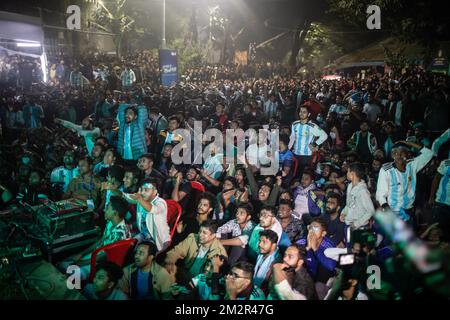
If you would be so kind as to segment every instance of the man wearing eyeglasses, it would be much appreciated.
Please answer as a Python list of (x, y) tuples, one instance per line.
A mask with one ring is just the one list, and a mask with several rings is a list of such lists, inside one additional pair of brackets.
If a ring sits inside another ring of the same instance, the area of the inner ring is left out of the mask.
[(227, 276), (225, 280), (226, 290), (225, 300), (265, 300), (265, 295), (261, 289), (254, 285), (253, 280), (253, 272), (254, 266), (250, 263), (241, 261), (235, 264)]
[(278, 238), (277, 244), (279, 243), (282, 235), (282, 228), (280, 222), (276, 218), (276, 211), (275, 207), (270, 206), (266, 206), (261, 209), (259, 217), (260, 223), (254, 228), (248, 243), (248, 251), (247, 256), (253, 261), (255, 261), (259, 253), (259, 243), (260, 233), (264, 230), (272, 230), (277, 234)]

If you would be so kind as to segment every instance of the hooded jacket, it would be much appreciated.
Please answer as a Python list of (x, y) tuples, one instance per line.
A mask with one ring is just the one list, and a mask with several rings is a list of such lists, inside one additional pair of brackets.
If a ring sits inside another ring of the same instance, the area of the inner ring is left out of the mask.
[(374, 214), (375, 211), (373, 203), (371, 199), (370, 193), (364, 180), (362, 180), (355, 186), (351, 183), (348, 185), (347, 190), (346, 205), (341, 213), (345, 216), (345, 224), (354, 226), (356, 229), (368, 224), (369, 220)]

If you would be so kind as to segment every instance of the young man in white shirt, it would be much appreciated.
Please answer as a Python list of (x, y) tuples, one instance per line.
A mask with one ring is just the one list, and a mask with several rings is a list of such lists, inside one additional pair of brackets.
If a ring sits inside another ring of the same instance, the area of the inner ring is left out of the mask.
[(291, 149), (298, 161), (298, 170), (297, 175), (301, 176), (305, 167), (309, 166), (311, 163), (313, 152), (318, 151), (320, 145), (325, 142), (328, 136), (318, 125), (310, 121), (310, 113), (308, 107), (302, 104), (299, 109), (299, 120), (293, 123), (291, 133), (289, 145), (289, 149)]
[(98, 127), (94, 127), (93, 119), (87, 117), (82, 120), (81, 125), (77, 125), (71, 122), (56, 118), (55, 117), (54, 122), (61, 125), (66, 128), (70, 129), (75, 132), (79, 135), (84, 138), (87, 150), (90, 155), (95, 144), (95, 139), (101, 135), (101, 131)]
[(159, 252), (165, 249), (170, 245), (170, 231), (167, 220), (167, 204), (165, 200), (159, 197), (156, 185), (154, 180), (148, 179), (143, 182), (138, 192), (133, 194), (122, 193), (123, 195), (128, 202), (135, 204), (137, 204), (137, 227), (139, 232), (135, 237), (138, 241), (147, 240), (153, 240), (156, 244)]
[(347, 173), (347, 179), (351, 181), (347, 188), (346, 205), (341, 214), (341, 218), (347, 225), (353, 229), (365, 228), (369, 223), (369, 221), (375, 212), (375, 209), (366, 183), (363, 179), (364, 173), (364, 169), (362, 165), (358, 163), (354, 163), (349, 166)]
[[(392, 150), (392, 155), (394, 162), (384, 164), (380, 170), (377, 184), (376, 199), (384, 210), (390, 209), (401, 217), (405, 221), (412, 223), (412, 219), (414, 215), (414, 210), (413, 206), (415, 199), (417, 173), (424, 168), (433, 156), (433, 152), (429, 149), (421, 146), (416, 143), (401, 141), (396, 144)], [(408, 160), (407, 155), (408, 157), (409, 147), (419, 149), (420, 153), (417, 157)]]

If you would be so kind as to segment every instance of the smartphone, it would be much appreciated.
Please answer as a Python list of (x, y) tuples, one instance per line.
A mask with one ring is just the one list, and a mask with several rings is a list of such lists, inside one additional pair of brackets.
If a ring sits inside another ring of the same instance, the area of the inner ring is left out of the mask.
[(339, 257), (339, 266), (345, 266), (354, 264), (355, 260), (355, 255), (351, 253), (347, 254), (340, 254)]

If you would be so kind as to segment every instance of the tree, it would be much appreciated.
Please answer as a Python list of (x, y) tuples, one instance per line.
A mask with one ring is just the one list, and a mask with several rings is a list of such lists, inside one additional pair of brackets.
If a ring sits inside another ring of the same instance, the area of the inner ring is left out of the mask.
[(297, 57), (302, 46), (307, 35), (311, 25), (311, 21), (307, 19), (305, 19), (302, 24), (299, 24), (296, 29), (293, 40), (290, 59), (289, 62), (289, 66), (295, 71), (297, 70), (297, 66), (296, 61), (297, 61)]
[(115, 0), (106, 2), (100, 1), (96, 2), (96, 6), (91, 6), (88, 15), (89, 16), (88, 21), (89, 26), (108, 32), (115, 34), (114, 39), (117, 54), (119, 57), (123, 53), (124, 41), (128, 41), (134, 38), (141, 36), (146, 33), (150, 33), (150, 31), (145, 24), (137, 25), (136, 20), (138, 13), (131, 8), (132, 6), (128, 5), (128, 0)]
[(441, 0), (433, 1), (413, 0), (409, 1), (393, 0), (328, 0), (330, 7), (329, 14), (337, 14), (346, 22), (350, 25), (365, 29), (367, 16), (366, 10), (369, 5), (378, 5), (381, 10), (381, 26), (382, 30), (388, 30), (401, 41), (408, 42), (417, 42), (426, 48), (425, 59), (428, 62), (433, 56), (437, 50), (439, 40), (444, 39), (449, 36), (449, 21), (447, 11), (444, 10), (446, 2)]

